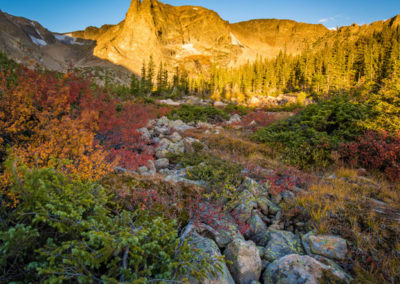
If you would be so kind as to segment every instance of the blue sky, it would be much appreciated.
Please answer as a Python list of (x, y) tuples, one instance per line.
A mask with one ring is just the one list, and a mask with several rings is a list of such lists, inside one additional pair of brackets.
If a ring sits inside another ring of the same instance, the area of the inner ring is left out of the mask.
[[(292, 19), (298, 21), (312, 23), (321, 23), (329, 28), (338, 26), (349, 25), (353, 23), (363, 24), (383, 19), (387, 19), (400, 13), (400, 0), (324, 0), (246, 0), (166, 0), (162, 2), (174, 5), (199, 5), (217, 11), (226, 21), (235, 22), (259, 18)], [(82, 29), (90, 25), (99, 26), (106, 24), (116, 24), (122, 20), (130, 5), (130, 0), (72, 0), (66, 1), (58, 0), (0, 0), (0, 10), (15, 15), (29, 18), (38, 21), (44, 26), (52, 31), (59, 32), (64, 32)]]

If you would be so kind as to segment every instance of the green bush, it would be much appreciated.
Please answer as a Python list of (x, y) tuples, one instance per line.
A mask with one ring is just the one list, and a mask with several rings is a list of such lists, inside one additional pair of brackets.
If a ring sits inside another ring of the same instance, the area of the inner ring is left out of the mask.
[(231, 103), (224, 107), (223, 111), (228, 114), (237, 113), (242, 116), (246, 115), (252, 111), (252, 109), (248, 107), (241, 105), (239, 105)]
[(179, 164), (184, 167), (190, 167), (187, 172), (189, 179), (206, 181), (211, 187), (215, 186), (218, 187), (226, 185), (239, 186), (242, 181), (241, 173), (242, 167), (236, 164), (226, 161), (205, 153), (200, 152), (193, 154), (169, 154), (168, 157), (172, 163)]
[(174, 280), (180, 275), (203, 275), (212, 269), (205, 258), (200, 264), (194, 260), (194, 250), (190, 248), (187, 242), (179, 243), (176, 221), (148, 215), (142, 210), (133, 212), (119, 209), (113, 202), (113, 196), (99, 184), (72, 179), (57, 172), (53, 169), (31, 170), (24, 169), (9, 191), (18, 197), (19, 203), (15, 209), (1, 207), (0, 260), (0, 283), (18, 282), (29, 283), (36, 282), (59, 283), (69, 282), (78, 283), (117, 283), (125, 281), (132, 283), (145, 283), (150, 280), (160, 279)]
[(361, 123), (370, 115), (365, 105), (352, 102), (348, 97), (340, 96), (316, 104), (310, 105), (296, 115), (285, 120), (278, 121), (267, 127), (259, 130), (254, 134), (254, 139), (260, 142), (264, 142), (274, 146), (282, 152), (284, 160), (290, 164), (306, 168), (312, 166), (325, 167), (332, 162), (331, 152), (336, 149), (341, 142), (354, 140), (354, 138), (361, 134), (363, 130)]
[(213, 123), (217, 122), (221, 122), (228, 119), (229, 115), (222, 110), (214, 107), (208, 106), (210, 107), (200, 106), (188, 105), (184, 105), (179, 108), (173, 110), (168, 114), (168, 118), (172, 120), (177, 120), (179, 119), (185, 122), (197, 122), (199, 121)]

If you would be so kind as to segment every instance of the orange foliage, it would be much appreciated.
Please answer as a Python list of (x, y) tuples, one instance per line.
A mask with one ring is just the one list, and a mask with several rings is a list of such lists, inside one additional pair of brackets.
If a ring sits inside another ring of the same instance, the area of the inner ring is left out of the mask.
[(90, 86), (82, 81), (82, 84), (75, 76), (67, 76), (58, 80), (53, 73), (41, 73), (21, 68), (17, 73), (17, 84), (13, 86), (7, 86), (7, 74), (1, 74), (0, 90), (2, 94), (0, 98), (0, 134), (1, 140), (0, 157), (3, 161), (6, 155), (5, 150), (6, 145), (11, 146), (9, 154), (19, 157), (18, 161), (32, 167), (53, 167), (71, 174), (76, 174), (85, 179), (97, 179), (109, 171), (113, 165), (105, 162), (106, 155), (101, 146), (95, 144), (98, 114), (88, 111), (79, 111), (77, 105), (80, 95), (91, 90)]

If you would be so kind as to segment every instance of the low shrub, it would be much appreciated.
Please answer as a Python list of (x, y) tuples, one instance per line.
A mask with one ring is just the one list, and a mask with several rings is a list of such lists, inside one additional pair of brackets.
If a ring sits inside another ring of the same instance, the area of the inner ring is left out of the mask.
[(172, 163), (180, 164), (184, 167), (190, 167), (187, 171), (189, 178), (193, 180), (201, 180), (207, 182), (212, 187), (220, 187), (228, 184), (234, 186), (239, 186), (242, 181), (241, 172), (242, 168), (238, 165), (218, 158), (209, 154), (201, 152), (200, 153), (190, 154), (170, 154), (168, 157)]
[(257, 111), (249, 113), (242, 118), (242, 125), (245, 126), (249, 126), (254, 120), (255, 124), (254, 127), (266, 127), (274, 122), (278, 120), (278, 116), (274, 113), (261, 111)]
[(173, 120), (177, 120), (179, 119), (185, 122), (197, 122), (199, 121), (213, 123), (221, 122), (229, 118), (228, 114), (222, 110), (214, 107), (208, 106), (209, 107), (204, 106), (184, 105), (179, 108), (173, 110), (168, 114), (168, 118)]
[(229, 104), (223, 108), (224, 112), (228, 114), (238, 114), (242, 116), (246, 115), (251, 112), (252, 109), (248, 107), (241, 105), (231, 103)]
[(316, 104), (310, 105), (294, 116), (284, 120), (276, 122), (265, 128), (258, 130), (254, 136), (255, 141), (263, 142), (276, 147), (282, 152), (283, 158), (287, 163), (305, 168), (314, 166), (321, 167), (327, 167), (333, 160), (331, 151), (337, 149), (340, 143), (344, 141), (353, 141), (357, 136), (361, 134), (363, 129), (360, 124), (368, 115), (367, 108), (362, 104), (353, 103), (348, 97), (340, 96)]
[(369, 131), (364, 134), (353, 142), (341, 145), (340, 152), (342, 159), (354, 166), (360, 166), (368, 169), (377, 170), (384, 172), (388, 179), (394, 182), (400, 181), (400, 133), (390, 135), (385, 132)]
[(198, 262), (193, 255), (196, 251), (190, 248), (186, 241), (181, 242), (178, 234), (176, 221), (167, 219), (161, 216), (149, 215), (147, 210), (123, 210), (113, 202), (113, 195), (97, 183), (78, 180), (61, 174), (52, 169), (30, 170), (24, 169), (19, 171), (20, 178), (16, 177), (9, 191), (18, 196), (19, 204), (15, 209), (5, 208), (2, 202), (0, 209), (1, 218), (0, 227), (0, 282), (5, 283), (15, 282), (84, 283), (114, 283), (125, 282), (136, 283), (159, 282), (177, 280), (180, 275), (194, 275), (198, 277), (212, 270), (217, 263), (207, 257)]

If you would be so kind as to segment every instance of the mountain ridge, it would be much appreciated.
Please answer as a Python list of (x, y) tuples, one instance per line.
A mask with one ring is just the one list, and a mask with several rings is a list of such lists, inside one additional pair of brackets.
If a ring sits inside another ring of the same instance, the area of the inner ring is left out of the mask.
[[(236, 67), (255, 60), (260, 57), (267, 58), (275, 58), (281, 51), (293, 55), (298, 55), (306, 48), (318, 50), (338, 39), (340, 41), (355, 40), (365, 34), (381, 30), (385, 27), (396, 28), (400, 26), (400, 15), (384, 21), (377, 21), (367, 25), (354, 25), (342, 27), (335, 31), (330, 30), (321, 24), (309, 24), (287, 19), (256, 19), (235, 23), (231, 23), (221, 18), (218, 13), (203, 7), (190, 5), (174, 6), (154, 0), (133, 0), (124, 20), (115, 25), (104, 25), (99, 28), (91, 26), (81, 31), (75, 31), (61, 35), (49, 31), (36, 22), (20, 17), (16, 17), (0, 12), (0, 48), (18, 61), (25, 63), (32, 61), (50, 69), (64, 72), (71, 64), (82, 68), (97, 66), (118, 69), (139, 74), (143, 63), (148, 61), (151, 55), (156, 63), (163, 62), (171, 70), (177, 66), (192, 73), (204, 73), (212, 66)], [(43, 33), (44, 38), (34, 30), (38, 29)], [(67, 37), (60, 41), (61, 36)]]

